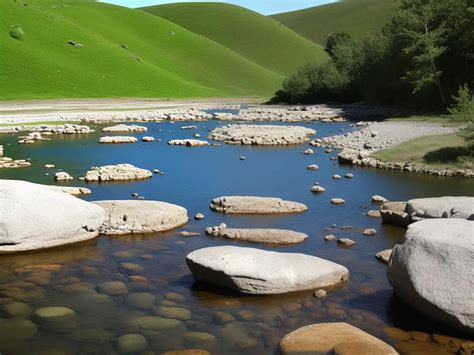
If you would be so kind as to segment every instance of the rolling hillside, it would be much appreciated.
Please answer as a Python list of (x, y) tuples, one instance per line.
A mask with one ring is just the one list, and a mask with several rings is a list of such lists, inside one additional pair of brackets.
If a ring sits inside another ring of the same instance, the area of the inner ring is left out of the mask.
[(300, 36), (293, 31), (269, 18), (239, 6), (221, 3), (176, 3), (142, 8), (145, 11), (175, 23), (197, 34), (201, 35), (225, 46), (260, 65), (270, 70), (285, 76), (294, 72), (296, 68), (311, 61), (319, 61), (326, 60), (327, 56), (322, 47)]
[(25, 99), (91, 97), (207, 97), (240, 96), (270, 96), (279, 86), (283, 77), (257, 64), (220, 44), (194, 33), (166, 20), (142, 11), (86, 0), (0, 0), (0, 100), (15, 99)]
[(347, 32), (358, 38), (368, 34), (375, 33), (380, 30), (390, 17), (390, 13), (396, 6), (396, 0), (342, 0), (342, 1), (297, 11), (272, 15), (271, 17), (277, 21), (287, 26), (306, 38), (319, 44), (324, 45), (329, 34), (336, 32)]

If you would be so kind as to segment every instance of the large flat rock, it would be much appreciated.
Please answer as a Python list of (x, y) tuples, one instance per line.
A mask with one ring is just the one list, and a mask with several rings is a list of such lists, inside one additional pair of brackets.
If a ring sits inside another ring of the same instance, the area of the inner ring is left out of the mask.
[(257, 145), (285, 145), (300, 144), (308, 141), (311, 136), (317, 133), (315, 130), (298, 126), (261, 125), (237, 125), (229, 125), (213, 129), (209, 135), (209, 139), (220, 141), (230, 144)]
[(0, 253), (7, 253), (42, 249), (79, 242), (97, 237), (99, 228), (105, 217), (105, 211), (101, 207), (87, 202), (60, 191), (56, 191), (49, 186), (14, 180), (0, 180)]
[(202, 248), (187, 255), (186, 262), (196, 280), (231, 289), (246, 294), (278, 294), (327, 287), (336, 285), (347, 280), (349, 276), (348, 269), (336, 263), (309, 255), (293, 253), (280, 253), (251, 248), (228, 246)]
[(86, 173), (85, 181), (90, 182), (102, 182), (125, 181), (142, 180), (147, 179), (152, 177), (152, 172), (148, 170), (139, 168), (134, 166), (130, 164), (118, 164), (116, 165), (109, 165), (98, 167), (94, 167)]
[(95, 204), (105, 209), (106, 217), (100, 229), (100, 234), (111, 235), (116, 235), (137, 233), (141, 234), (159, 232), (170, 230), (178, 227), (187, 223), (188, 219), (187, 210), (180, 206), (158, 201), (114, 200), (112, 201), (96, 201)]
[(396, 293), (407, 303), (419, 311), (436, 320), (462, 330), (474, 333), (474, 270), (473, 266), (474, 244), (474, 222), (461, 219), (430, 219), (414, 223), (410, 225), (402, 242), (394, 247), (391, 255), (387, 276)]
[(376, 355), (394, 355), (398, 354), (396, 350), (386, 343), (379, 339), (347, 323), (322, 323), (305, 326), (294, 331), (286, 335), (280, 342), (280, 348), (283, 355), (312, 354), (328, 354), (353, 355), (357, 354)]
[(225, 225), (221, 225), (206, 229), (207, 234), (233, 240), (256, 243), (273, 244), (285, 245), (286, 244), (296, 244), (304, 242), (309, 237), (304, 233), (288, 230), (278, 229), (256, 228), (228, 228)]
[(296, 202), (283, 200), (279, 198), (269, 197), (243, 196), (225, 196), (216, 198), (211, 201), (210, 208), (214, 211), (231, 214), (268, 214), (291, 213), (298, 213), (306, 211), (308, 209), (306, 205)]
[(457, 196), (459, 197), (444, 196), (446, 197), (413, 199), (407, 202), (406, 212), (414, 217), (423, 218), (453, 218), (474, 219), (474, 197)]
[(146, 132), (148, 127), (131, 124), (133, 125), (118, 124), (113, 126), (105, 127), (101, 130), (104, 132), (112, 132), (116, 133), (118, 132), (122, 133), (135, 132)]

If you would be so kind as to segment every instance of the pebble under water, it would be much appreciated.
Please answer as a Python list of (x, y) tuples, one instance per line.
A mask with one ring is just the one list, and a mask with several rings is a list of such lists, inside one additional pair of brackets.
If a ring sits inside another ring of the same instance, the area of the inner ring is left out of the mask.
[[(188, 348), (206, 349), (215, 354), (273, 354), (278, 352), (278, 343), (283, 336), (299, 327), (313, 323), (343, 321), (360, 328), (406, 352), (449, 353), (449, 348), (430, 342), (401, 342), (386, 327), (466, 338), (466, 335), (444, 327), (416, 312), (394, 296), (385, 276), (387, 266), (374, 258), (377, 252), (392, 247), (404, 235), (404, 229), (382, 224), (380, 219), (368, 217), (366, 212), (379, 206), (371, 204), (371, 196), (378, 194), (394, 201), (448, 195), (473, 195), (474, 180), (447, 178), (342, 166), (329, 158), (337, 155), (337, 151), (327, 154), (324, 148), (313, 148), (316, 154), (307, 156), (300, 153), (310, 145), (283, 147), (262, 147), (226, 145), (191, 148), (166, 145), (169, 139), (190, 138), (197, 132), (205, 139), (208, 130), (228, 122), (146, 123), (148, 133), (128, 134), (138, 137), (153, 136), (163, 142), (114, 145), (99, 145), (96, 140), (103, 135), (98, 125), (94, 134), (71, 136), (51, 136), (52, 140), (29, 145), (17, 145), (18, 135), (1, 135), (0, 142), (5, 148), (5, 155), (17, 159), (31, 158), (32, 167), (0, 170), (0, 178), (18, 179), (53, 185), (53, 171), (44, 169), (44, 164), (53, 164), (77, 178), (94, 166), (122, 163), (129, 163), (141, 168), (162, 170), (164, 175), (154, 175), (150, 180), (128, 183), (88, 184), (75, 180), (64, 185), (87, 187), (93, 191), (85, 200), (131, 199), (134, 192), (147, 199), (170, 202), (188, 208), (189, 224), (171, 232), (139, 236), (101, 237), (91, 242), (41, 252), (0, 256), (0, 354), (104, 354), (117, 352), (117, 340), (121, 335), (139, 333), (146, 337), (148, 354)], [(351, 272), (349, 282), (329, 291), (325, 300), (315, 299), (312, 291), (274, 296), (243, 296), (195, 283), (185, 263), (185, 256), (196, 249), (216, 245), (234, 245), (313, 255), (345, 265)], [(210, 211), (208, 206), (212, 198), (225, 195), (273, 196), (307, 204), (310, 210), (303, 214), (272, 216), (231, 216)], [(289, 247), (277, 247), (229, 241), (205, 236), (203, 229), (224, 222), (230, 227), (281, 228), (304, 232), (311, 237), (304, 243)], [(67, 307), (77, 312), (74, 318), (67, 317), (53, 327), (40, 324), (36, 333), (24, 319), (33, 319), (32, 310), (46, 306)], [(341, 130), (350, 131), (349, 123), (312, 123), (300, 125), (318, 130), (317, 137), (339, 134)], [(329, 234), (352, 239), (357, 243), (349, 248), (323, 240)], [(309, 190), (316, 180), (327, 189), (324, 193), (314, 194)], [(179, 235), (181, 231), (200, 232), (201, 236), (185, 238)], [(332, 180), (333, 175), (355, 174), (352, 179)], [(362, 231), (367, 228), (376, 228), (376, 236), (363, 236)], [(345, 205), (331, 205), (330, 198), (345, 198)], [(155, 315), (166, 319), (158, 324), (146, 317)], [(197, 125), (196, 130), (180, 130), (181, 125)], [(193, 216), (199, 212), (205, 215), (204, 220), (193, 220)], [(319, 164), (319, 170), (307, 170), (309, 164)], [(14, 309), (15, 318), (4, 309)], [(120, 283), (102, 285), (111, 281)]]

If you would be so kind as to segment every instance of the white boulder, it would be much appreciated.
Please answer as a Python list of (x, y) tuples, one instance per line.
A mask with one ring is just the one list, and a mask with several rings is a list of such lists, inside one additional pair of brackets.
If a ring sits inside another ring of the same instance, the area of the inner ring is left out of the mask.
[(138, 234), (160, 232), (170, 230), (178, 227), (187, 223), (188, 219), (187, 210), (182, 207), (168, 203), (157, 201), (118, 200), (116, 201), (97, 201), (93, 203), (105, 209), (106, 217), (100, 229), (100, 234), (111, 235), (116, 235), (136, 233)]
[(47, 248), (84, 241), (97, 237), (99, 228), (105, 218), (105, 211), (100, 207), (59, 191), (54, 191), (51, 187), (22, 181), (10, 180), (0, 180), (0, 253), (27, 251)]
[(434, 319), (465, 331), (474, 333), (474, 270), (473, 266), (474, 244), (474, 222), (461, 219), (431, 219), (418, 222), (410, 225), (402, 242), (394, 247), (391, 256), (387, 276), (396, 293), (407, 303), (419, 311)]
[(327, 260), (304, 254), (290, 253), (281, 253), (249, 248), (229, 246), (202, 248), (187, 255), (186, 262), (196, 280), (235, 290), (245, 294), (278, 294), (304, 290), (316, 289), (336, 285), (347, 280), (350, 272), (345, 267)]

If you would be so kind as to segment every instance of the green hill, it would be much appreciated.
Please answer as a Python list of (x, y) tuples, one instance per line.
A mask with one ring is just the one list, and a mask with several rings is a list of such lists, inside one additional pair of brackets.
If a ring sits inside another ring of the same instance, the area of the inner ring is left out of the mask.
[[(0, 100), (14, 99), (92, 97), (186, 97), (269, 96), (278, 88), (283, 77), (261, 66), (218, 43), (196, 34), (166, 20), (142, 11), (86, 0), (0, 0)], [(68, 41), (79, 42), (82, 46), (68, 44)], [(15, 29), (14, 25), (20, 26), (21, 30)]]
[(311, 42), (270, 18), (238, 6), (221, 3), (177, 3), (143, 8), (141, 9), (168, 20), (225, 46), (260, 65), (285, 76), (295, 71), (299, 66), (315, 60), (326, 60), (327, 56), (322, 47)]
[(391, 11), (396, 7), (397, 0), (344, 0), (342, 1), (301, 10), (273, 15), (271, 17), (277, 21), (287, 26), (306, 38), (319, 44), (324, 45), (329, 34), (336, 32), (347, 32), (357, 38), (379, 31), (382, 27), (389, 19)]

